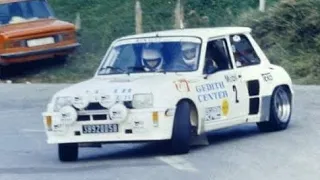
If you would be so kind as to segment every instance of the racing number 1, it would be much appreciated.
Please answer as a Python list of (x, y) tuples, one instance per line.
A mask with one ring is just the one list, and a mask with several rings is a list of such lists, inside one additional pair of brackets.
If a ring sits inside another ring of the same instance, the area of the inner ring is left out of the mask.
[(233, 91), (234, 91), (236, 95), (235, 94), (236, 99), (236, 103), (239, 103), (238, 96), (237, 88), (236, 85), (233, 85)]

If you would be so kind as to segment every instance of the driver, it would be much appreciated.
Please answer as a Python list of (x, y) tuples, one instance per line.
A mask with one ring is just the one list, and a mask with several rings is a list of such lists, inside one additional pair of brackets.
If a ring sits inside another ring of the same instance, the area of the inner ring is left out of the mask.
[(161, 70), (163, 63), (163, 57), (160, 51), (156, 49), (152, 48), (144, 48), (142, 51), (142, 64), (145, 68), (146, 71), (157, 71)]

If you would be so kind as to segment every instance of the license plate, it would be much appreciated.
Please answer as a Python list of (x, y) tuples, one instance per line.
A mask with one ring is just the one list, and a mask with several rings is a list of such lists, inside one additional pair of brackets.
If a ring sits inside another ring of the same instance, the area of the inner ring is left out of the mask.
[(119, 131), (118, 124), (96, 124), (94, 125), (84, 125), (82, 126), (83, 134), (89, 134), (106, 133), (115, 133)]
[(53, 44), (54, 42), (54, 38), (52, 37), (48, 37), (46, 38), (36, 39), (28, 40), (27, 43), (28, 47), (40, 46), (42, 45)]

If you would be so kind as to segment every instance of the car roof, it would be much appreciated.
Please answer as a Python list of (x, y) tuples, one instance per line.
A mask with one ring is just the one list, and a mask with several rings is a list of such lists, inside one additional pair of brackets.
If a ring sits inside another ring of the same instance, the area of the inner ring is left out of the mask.
[(190, 36), (199, 37), (204, 39), (208, 38), (212, 38), (226, 35), (244, 33), (250, 33), (252, 29), (249, 27), (210, 27), (208, 28), (194, 28), (176, 29), (168, 30), (158, 31), (143, 33), (132, 35), (130, 35), (119, 38), (119, 40), (135, 38), (151, 37), (158, 36)]

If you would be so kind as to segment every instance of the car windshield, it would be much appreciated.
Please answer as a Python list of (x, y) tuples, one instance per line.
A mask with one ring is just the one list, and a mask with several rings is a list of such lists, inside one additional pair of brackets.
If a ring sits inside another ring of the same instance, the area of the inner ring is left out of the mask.
[(156, 37), (154, 38), (145, 38), (125, 40), (120, 41), (114, 45), (102, 61), (102, 65), (98, 71), (98, 75), (129, 73), (137, 73), (160, 72), (190, 72), (198, 69), (198, 65), (201, 39), (191, 37)]
[(7, 3), (0, 3), (0, 25), (4, 25), (18, 23), (22, 22), (29, 21), (46, 18), (53, 17), (53, 13), (51, 9), (45, 0), (30, 0), (26, 1), (22, 1)]

